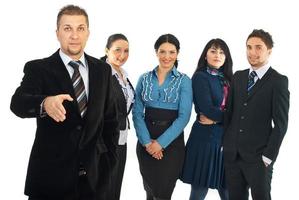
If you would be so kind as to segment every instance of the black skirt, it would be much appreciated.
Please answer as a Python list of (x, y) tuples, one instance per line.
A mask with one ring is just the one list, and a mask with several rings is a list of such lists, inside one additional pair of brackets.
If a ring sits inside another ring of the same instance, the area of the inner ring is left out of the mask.
[[(141, 175), (142, 175), (145, 191), (157, 198), (170, 199), (174, 189), (176, 182), (179, 177), (182, 170), (183, 163), (184, 159), (184, 152), (185, 148), (184, 139), (183, 132), (169, 145), (164, 149), (163, 153), (163, 157), (160, 161), (152, 157), (138, 141), (137, 146), (137, 155), (139, 163)], [(150, 134), (152, 139), (156, 139), (166, 131), (170, 127), (172, 123), (178, 116), (178, 111), (174, 110), (155, 108), (145, 108), (145, 121)]]

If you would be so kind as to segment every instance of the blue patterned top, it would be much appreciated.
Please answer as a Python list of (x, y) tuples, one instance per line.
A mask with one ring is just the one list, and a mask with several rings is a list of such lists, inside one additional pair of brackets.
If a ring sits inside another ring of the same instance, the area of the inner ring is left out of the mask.
[(159, 85), (157, 74), (158, 66), (155, 69), (142, 75), (139, 79), (136, 88), (136, 97), (132, 112), (133, 116), (133, 120), (136, 132), (139, 142), (143, 145), (150, 143), (151, 139), (144, 120), (144, 109), (147, 107), (160, 108), (165, 109), (178, 110), (178, 117), (173, 123), (161, 136), (157, 138), (157, 142), (165, 149), (175, 138), (177, 138), (187, 124), (190, 118), (192, 106), (192, 84), (190, 78), (186, 74), (180, 73), (174, 66), (172, 69), (167, 75), (162, 85)]

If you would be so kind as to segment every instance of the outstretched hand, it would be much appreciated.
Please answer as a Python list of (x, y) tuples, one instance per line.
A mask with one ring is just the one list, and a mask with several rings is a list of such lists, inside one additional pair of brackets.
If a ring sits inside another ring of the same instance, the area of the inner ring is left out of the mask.
[(68, 94), (61, 94), (59, 95), (46, 97), (43, 105), (46, 112), (48, 116), (49, 116), (57, 122), (63, 122), (66, 118), (66, 111), (63, 105), (63, 103), (65, 100), (69, 101), (73, 101), (73, 98)]

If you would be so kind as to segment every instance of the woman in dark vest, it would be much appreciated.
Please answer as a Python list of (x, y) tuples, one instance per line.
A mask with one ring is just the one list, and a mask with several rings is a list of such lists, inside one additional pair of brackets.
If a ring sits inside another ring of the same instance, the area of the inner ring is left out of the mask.
[(138, 139), (137, 148), (137, 155), (144, 186), (146, 192), (147, 200), (170, 200), (177, 180), (181, 172), (184, 159), (184, 141), (183, 130), (190, 118), (192, 103), (192, 90), (190, 78), (177, 70), (178, 63), (177, 58), (180, 47), (179, 42), (176, 37), (170, 34), (166, 34), (159, 37), (154, 46), (159, 63), (157, 67), (141, 76), (137, 84), (136, 91), (136, 99), (133, 109), (133, 120)]
[(122, 67), (128, 59), (129, 53), (129, 44), (127, 38), (122, 34), (113, 34), (108, 38), (105, 50), (106, 55), (100, 59), (106, 62), (111, 66), (113, 79), (112, 82), (118, 113), (119, 128), (120, 130), (118, 138), (118, 143), (116, 151), (116, 165), (112, 171), (111, 180), (110, 186), (107, 192), (107, 199), (112, 200), (119, 200), (120, 196), (122, 181), (125, 167), (127, 151), (127, 136), (130, 125), (128, 117), (134, 102), (134, 89), (128, 78), (127, 74)]

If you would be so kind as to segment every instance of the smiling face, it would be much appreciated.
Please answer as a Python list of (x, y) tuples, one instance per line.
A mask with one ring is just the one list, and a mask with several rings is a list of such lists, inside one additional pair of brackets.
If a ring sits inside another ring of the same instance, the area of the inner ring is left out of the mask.
[(178, 52), (175, 45), (171, 44), (172, 43), (164, 42), (166, 43), (162, 43), (159, 48), (158, 48), (156, 53), (159, 61), (159, 67), (167, 69), (171, 69), (173, 67), (178, 55)]
[(60, 43), (60, 47), (63, 52), (70, 57), (75, 60), (77, 60), (81, 57), (84, 52), (84, 49), (89, 36), (89, 31), (86, 19), (87, 18), (83, 15), (63, 15), (60, 20), (58, 29), (56, 31), (57, 38)]
[(224, 52), (221, 48), (217, 48), (213, 46), (212, 47), (208, 49), (207, 53), (206, 58), (208, 65), (209, 65), (214, 68), (218, 69), (222, 66), (223, 66), (226, 57)]
[(106, 53), (108, 60), (108, 62), (114, 67), (120, 68), (127, 60), (129, 55), (129, 44), (126, 40), (120, 39), (115, 41), (114, 41), (109, 49), (106, 48)]
[(252, 37), (247, 40), (247, 59), (251, 66), (257, 68), (261, 67), (268, 63), (268, 60), (272, 50), (267, 48), (266, 44), (260, 38), (256, 37)]

